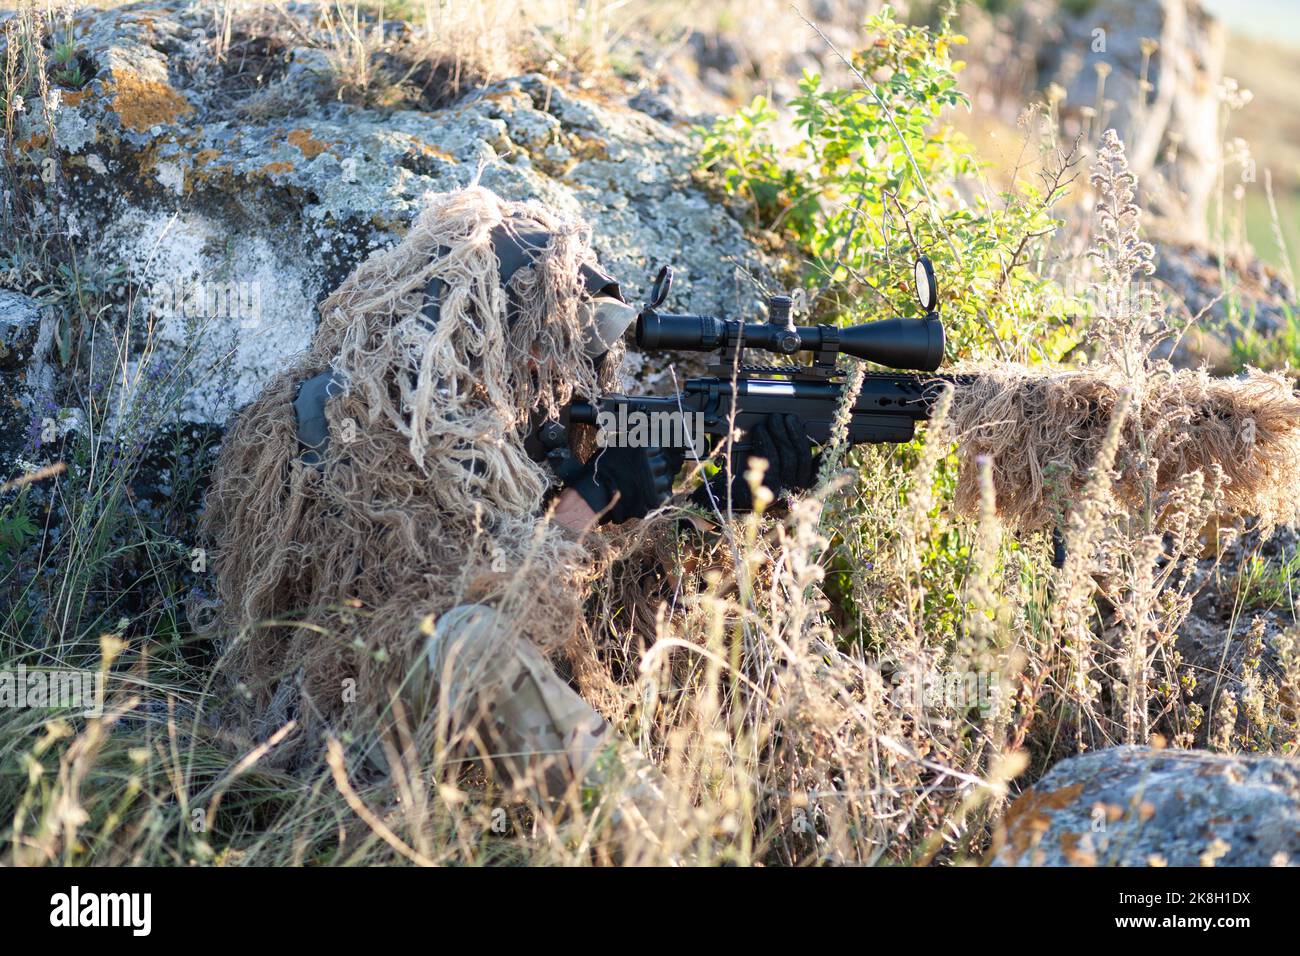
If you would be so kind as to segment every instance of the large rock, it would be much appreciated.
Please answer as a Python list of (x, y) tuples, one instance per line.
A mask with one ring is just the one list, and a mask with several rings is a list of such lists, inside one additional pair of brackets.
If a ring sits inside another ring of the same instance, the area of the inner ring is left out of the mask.
[[(536, 75), (502, 81), (437, 110), (386, 111), (341, 103), (331, 93), (327, 53), (302, 41), (313, 38), (314, 20), (298, 6), (291, 7), (297, 28), (260, 66), (266, 82), (252, 93), (232, 87), (231, 72), (211, 67), (214, 20), (207, 8), (171, 1), (81, 14), (75, 31), (93, 75), (83, 89), (60, 91), (54, 133), (62, 178), (52, 215), (86, 245), (86, 261), (124, 269), (152, 323), (156, 362), (186, 361), (192, 370), (181, 413), (191, 421), (217, 422), (252, 397), (284, 360), (307, 345), (316, 323), (315, 306), (365, 255), (400, 238), (426, 193), (460, 187), (476, 179), (509, 198), (538, 198), (562, 212), (586, 217), (602, 260), (633, 296), (641, 295), (658, 264), (673, 262), (679, 271), (678, 305), (731, 316), (754, 305), (754, 285), (738, 276), (746, 268), (762, 274), (765, 266), (736, 221), (692, 180), (693, 152), (684, 134), (636, 111), (583, 98)], [(25, 142), (42, 143), (43, 110), (31, 108)]]
[[(972, 60), (962, 79), (979, 112), (994, 114), (1009, 126), (1016, 122), (1027, 101), (1054, 101), (1066, 143), (1085, 133), (1085, 155), (1106, 128), (1115, 128), (1125, 143), (1129, 166), (1140, 179), (1138, 198), (1157, 249), (1155, 283), (1166, 295), (1172, 316), (1181, 322), (1200, 316), (1198, 323), (1155, 353), (1181, 367), (1208, 365), (1217, 373), (1229, 373), (1241, 365), (1240, 345), (1247, 335), (1265, 343), (1287, 328), (1297, 293), (1247, 250), (1230, 249), (1223, 262), (1214, 242), (1207, 242), (1208, 209), (1215, 194), (1224, 147), (1219, 126), (1223, 102), (1242, 99), (1223, 76), (1226, 42), (1223, 26), (1194, 0), (1082, 0), (1025, 0), (992, 13), (973, 3), (963, 7), (962, 24), (971, 41), (964, 49)], [(1235, 187), (1262, 191), (1262, 183), (1245, 181), (1255, 168), (1229, 162), (1224, 190), (1231, 197)]]
[(1010, 807), (1005, 818), (1006, 836), (992, 863), (1001, 866), (1293, 865), (1300, 864), (1300, 762), (1287, 758), (1231, 756), (1204, 752), (1115, 747), (1062, 760)]
[(33, 447), (49, 417), (57, 414), (57, 407), (50, 402), (55, 380), (54, 368), (50, 360), (56, 331), (56, 314), (34, 299), (0, 288), (0, 481), (10, 479), (14, 462), (20, 455)]
[(1085, 110), (1097, 110), (1089, 122), (1094, 130), (1114, 126), (1125, 141), (1131, 167), (1141, 180), (1146, 203), (1178, 223), (1185, 239), (1205, 239), (1207, 207), (1215, 185), (1221, 149), (1219, 130), (1220, 89), (1226, 44), (1224, 26), (1192, 0), (1097, 0), (1083, 5), (1063, 4), (1045, 30), (1037, 59), (1039, 88), (1055, 83), (1066, 92), (1061, 115), (1082, 118)]
[(980, 111), (999, 114), (1005, 123), (1015, 122), (1027, 101), (1047, 97), (1055, 102), (1067, 141), (1080, 132), (1096, 143), (1104, 129), (1114, 127), (1126, 143), (1131, 168), (1141, 178), (1144, 207), (1164, 214), (1186, 240), (1204, 241), (1207, 204), (1214, 188), (1222, 144), (1218, 126), (1226, 37), (1222, 24), (1193, 0), (1025, 0), (990, 12), (975, 3), (964, 6), (961, 23), (971, 42), (964, 50), (972, 62), (963, 79)]

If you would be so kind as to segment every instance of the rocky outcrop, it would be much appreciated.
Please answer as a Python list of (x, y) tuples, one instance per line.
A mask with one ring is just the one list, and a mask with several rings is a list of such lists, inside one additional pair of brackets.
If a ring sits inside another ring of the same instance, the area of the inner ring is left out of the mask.
[(1254, 757), (1118, 746), (1062, 760), (1008, 809), (1004, 836), (994, 854), (993, 866), (1203, 866), (1300, 865), (1300, 761), (1277, 757)]
[[(641, 294), (659, 263), (677, 265), (679, 302), (696, 311), (733, 314), (754, 304), (754, 294), (743, 270), (763, 271), (764, 264), (736, 221), (692, 180), (693, 153), (684, 134), (642, 113), (576, 95), (536, 74), (499, 82), (436, 110), (388, 110), (344, 103), (331, 96), (329, 56), (313, 41), (312, 20), (296, 5), (283, 49), (266, 44), (260, 86), (247, 95), (233, 80), (235, 62), (213, 68), (214, 20), (206, 8), (173, 0), (80, 14), (74, 30), (91, 73), (83, 88), (57, 90), (54, 140), (59, 168), (58, 208), (49, 210), (86, 247), (85, 261), (123, 270), (155, 342), (154, 361), (185, 361), (193, 371), (182, 404), (183, 418), (214, 423), (251, 398), (283, 361), (307, 344), (317, 319), (314, 306), (367, 254), (399, 238), (427, 193), (463, 186), (476, 178), (508, 198), (534, 198), (591, 223), (597, 254), (633, 297)], [(47, 134), (42, 108), (26, 112), (26, 140), (35, 150)]]
[(963, 27), (972, 40), (966, 49), (972, 62), (964, 80), (979, 109), (1000, 113), (1012, 123), (1027, 101), (1045, 99), (1054, 104), (1067, 138), (1082, 133), (1087, 141), (1096, 141), (1105, 128), (1115, 128), (1126, 143), (1130, 167), (1140, 178), (1144, 206), (1174, 222), (1181, 239), (1204, 241), (1207, 208), (1215, 183), (1222, 146), (1219, 125), (1226, 38), (1223, 26), (1194, 0), (1024, 0), (995, 15), (971, 4), (963, 14)]
[[(1157, 250), (1154, 280), (1180, 324), (1199, 318), (1178, 340), (1166, 342), (1155, 353), (1181, 367), (1208, 366), (1223, 375), (1241, 366), (1243, 338), (1267, 339), (1287, 328), (1297, 294), (1232, 235), (1232, 212), (1228, 216), (1229, 247), (1206, 239), (1214, 217), (1207, 214), (1221, 186), (1231, 209), (1235, 189), (1263, 193), (1262, 179), (1247, 151), (1224, 143), (1219, 123), (1226, 108), (1245, 104), (1247, 95), (1223, 74), (1226, 43), (1224, 27), (1194, 0), (1080, 0), (1026, 0), (995, 13), (966, 4), (961, 25), (971, 41), (962, 49), (971, 62), (961, 76), (978, 112), (995, 115), (1008, 127), (1017, 122), (1027, 102), (1051, 103), (1066, 144), (1079, 137), (1085, 155), (1106, 129), (1114, 127), (1124, 141), (1130, 169), (1140, 178), (1138, 200)], [(1218, 181), (1222, 159), (1224, 182)]]
[[(1065, 91), (1061, 112), (1090, 122), (1094, 129), (1116, 128), (1127, 143), (1129, 163), (1142, 180), (1143, 194), (1156, 210), (1180, 222), (1185, 239), (1203, 239), (1209, 199), (1215, 185), (1221, 149), (1219, 129), (1220, 94), (1226, 37), (1222, 24), (1192, 0), (1101, 0), (1083, 5), (1063, 5), (1038, 54), (1038, 77), (1042, 88), (1053, 82)], [(1085, 112), (1090, 110), (1096, 113), (1089, 121)]]

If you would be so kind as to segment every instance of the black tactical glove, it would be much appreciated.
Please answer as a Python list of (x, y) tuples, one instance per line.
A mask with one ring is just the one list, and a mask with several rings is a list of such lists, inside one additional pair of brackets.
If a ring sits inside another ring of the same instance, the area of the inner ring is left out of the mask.
[(671, 494), (673, 481), (684, 460), (684, 451), (680, 449), (666, 449), (651, 446), (639, 448), (614, 447), (597, 449), (570, 486), (578, 493), (595, 512), (602, 513), (601, 523), (611, 522), (620, 523), (635, 518), (641, 518), (664, 503)]
[[(753, 510), (753, 499), (750, 487), (744, 476), (750, 457), (760, 457), (769, 462), (761, 483), (777, 498), (795, 491), (804, 491), (813, 486), (820, 456), (813, 456), (811, 440), (807, 436), (806, 425), (800, 417), (791, 413), (771, 414), (752, 429), (749, 436), (750, 446), (747, 454), (739, 456), (732, 469), (731, 502), (733, 511), (740, 512)], [(700, 506), (711, 508), (710, 491), (719, 508), (725, 509), (727, 502), (726, 472), (715, 476), (708, 485), (700, 488), (693, 496), (693, 501)]]

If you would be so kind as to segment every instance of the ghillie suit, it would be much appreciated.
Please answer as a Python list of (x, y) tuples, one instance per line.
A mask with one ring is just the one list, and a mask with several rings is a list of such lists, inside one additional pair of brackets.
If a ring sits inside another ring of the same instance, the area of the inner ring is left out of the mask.
[[(1069, 370), (1003, 365), (982, 365), (956, 371), (972, 373), (972, 381), (954, 391), (949, 423), (958, 443), (960, 474), (955, 504), (968, 515), (979, 514), (978, 460), (986, 456), (991, 464), (997, 515), (1018, 530), (1051, 529), (1081, 496), (1122, 396), (1132, 395), (1122, 429), (1112, 493), (1118, 506), (1134, 511), (1150, 493), (1156, 505), (1179, 482), (1195, 472), (1221, 474), (1222, 514), (1257, 519), (1265, 531), (1295, 518), (1300, 499), (1300, 400), (1285, 377), (1252, 369), (1237, 378), (1217, 379), (1202, 371), (1155, 367), (1139, 389), (1119, 369), (1104, 364)], [(1140, 449), (1159, 466), (1152, 472), (1141, 464)]]
[(1089, 179), (1097, 198), (1094, 242), (1088, 253), (1101, 283), (1102, 306), (1086, 333), (1097, 361), (1075, 369), (1032, 368), (1006, 363), (956, 369), (974, 375), (974, 382), (955, 391), (949, 424), (958, 443), (961, 465), (956, 504), (970, 515), (979, 512), (978, 460), (989, 460), (997, 515), (1013, 528), (1029, 531), (1057, 526), (1082, 495), (1114, 422), (1117, 428), (1113, 480), (1107, 480), (1104, 507), (1132, 513), (1145, 512), (1153, 527), (1190, 482), (1200, 482), (1211, 496), (1222, 496), (1214, 509), (1221, 516), (1256, 518), (1265, 532), (1296, 517), (1300, 496), (1300, 402), (1287, 378), (1250, 369), (1240, 376), (1221, 380), (1150, 358), (1157, 343), (1174, 335), (1159, 297), (1136, 291), (1155, 272), (1154, 247), (1143, 239), (1135, 176), (1130, 172), (1122, 141), (1114, 130), (1106, 130)]
[[(248, 692), (259, 738), (292, 718), (301, 728), (278, 750), (318, 754), (323, 731), (384, 726), (399, 689), (409, 683), (435, 621), (451, 608), (468, 602), (491, 609), (513, 632), (546, 654), (568, 643), (582, 626), (582, 602), (595, 571), (589, 549), (543, 516), (553, 477), (524, 448), (536, 411), (558, 411), (575, 392), (598, 395), (617, 366), (617, 353), (598, 366), (585, 347), (581, 306), (588, 297), (581, 273), (596, 263), (582, 224), (563, 221), (536, 203), (505, 202), (483, 188), (474, 187), (434, 197), (400, 244), (365, 261), (321, 306), (322, 320), (309, 351), (239, 414), (224, 443), (203, 520), (214, 545), (221, 632), (235, 638), (229, 665)], [(334, 374), (326, 408), (328, 440), (319, 456), (303, 456), (293, 405), (300, 384), (329, 370)], [(502, 289), (492, 235), (503, 223), (517, 233), (549, 233), (549, 244)], [(432, 321), (427, 289), (440, 289)]]

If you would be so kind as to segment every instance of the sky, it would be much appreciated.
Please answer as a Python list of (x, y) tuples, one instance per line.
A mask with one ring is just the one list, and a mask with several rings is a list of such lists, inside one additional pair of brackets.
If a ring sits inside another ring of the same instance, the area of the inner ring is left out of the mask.
[(1203, 6), (1224, 21), (1230, 29), (1249, 35), (1286, 44), (1300, 48), (1300, 0), (1200, 0)]

